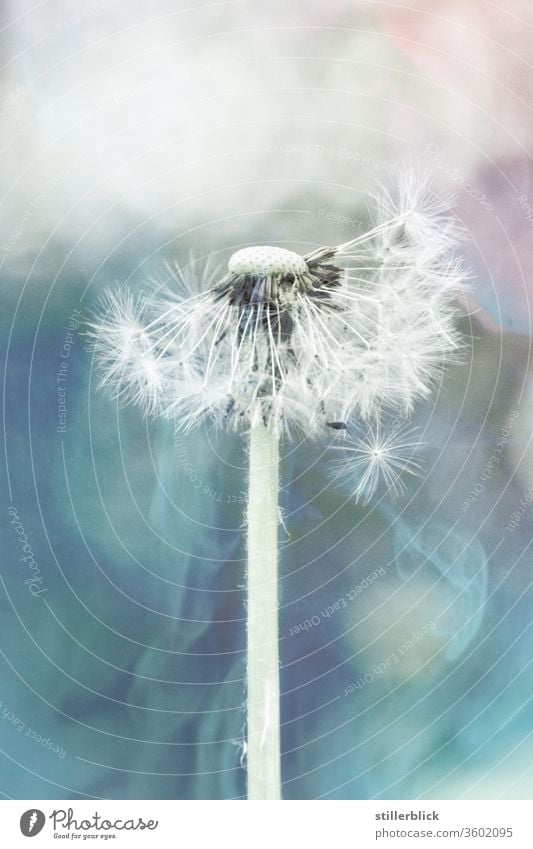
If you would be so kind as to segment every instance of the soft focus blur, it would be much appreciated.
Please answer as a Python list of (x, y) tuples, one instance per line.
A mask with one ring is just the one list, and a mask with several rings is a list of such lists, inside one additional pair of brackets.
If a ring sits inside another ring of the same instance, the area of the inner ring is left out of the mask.
[(98, 392), (83, 327), (103, 289), (126, 283), (136, 291), (168, 278), (167, 263), (224, 265), (234, 249), (254, 243), (278, 244), (301, 252), (350, 239), (366, 225), (365, 199), (380, 180), (392, 188), (403, 162), (428, 171), (434, 191), (453, 194), (465, 235), (463, 248), (471, 273), (461, 326), (465, 340), (463, 363), (450, 368), (432, 398), (416, 410), (425, 475), (407, 479), (407, 493), (396, 502), (381, 493), (369, 506), (358, 506), (330, 479), (327, 446), (303, 439), (283, 443), (280, 632), (284, 798), (530, 798), (532, 785), (531, 550), (533, 523), (533, 383), (529, 369), (533, 288), (533, 63), (533, 9), (529, 1), (441, 0), (362, 0), (187, 3), (168, 0), (98, 0), (91, 2), (4, 0), (1, 13), (1, 325), (5, 396), (3, 547), (1, 598), (0, 793), (11, 798), (232, 798), (244, 796), (245, 551), (242, 532), (247, 462), (244, 440), (207, 429), (185, 437)]

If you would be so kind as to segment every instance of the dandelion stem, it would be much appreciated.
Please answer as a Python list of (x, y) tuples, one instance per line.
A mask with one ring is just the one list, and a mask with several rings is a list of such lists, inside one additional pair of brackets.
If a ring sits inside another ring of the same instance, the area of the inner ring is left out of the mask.
[(278, 601), (277, 557), (278, 549), (278, 473), (279, 451), (277, 434), (261, 423), (251, 428), (250, 445), (248, 519), (248, 566), (247, 694), (248, 725), (247, 763), (248, 800), (277, 800), (281, 799), (280, 780), (279, 664)]

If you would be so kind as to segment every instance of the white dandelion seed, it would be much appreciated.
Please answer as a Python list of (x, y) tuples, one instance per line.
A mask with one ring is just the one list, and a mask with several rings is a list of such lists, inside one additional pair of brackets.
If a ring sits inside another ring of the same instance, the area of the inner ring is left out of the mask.
[(158, 399), (163, 388), (168, 371), (158, 357), (153, 345), (153, 341), (145, 328), (145, 305), (142, 297), (133, 295), (129, 290), (122, 288), (115, 292), (107, 292), (101, 300), (97, 316), (89, 332), (93, 342), (96, 366), (100, 376), (100, 387), (110, 387), (114, 397), (125, 403), (134, 403), (149, 413), (156, 413)]
[[(123, 291), (107, 297), (90, 329), (102, 380), (120, 401), (136, 403), (146, 412), (171, 418), (179, 428), (189, 430), (204, 422), (249, 434), (247, 657), (247, 746), (248, 799), (280, 799), (278, 607), (277, 556), (279, 439), (296, 429), (310, 435), (345, 431), (354, 420), (364, 424), (379, 421), (386, 412), (408, 417), (417, 399), (427, 396), (446, 363), (458, 353), (461, 344), (454, 326), (455, 302), (465, 275), (454, 253), (459, 230), (440, 200), (411, 175), (401, 178), (397, 200), (384, 190), (373, 202), (371, 229), (348, 242), (334, 247), (321, 247), (305, 255), (269, 245), (246, 247), (233, 254), (224, 273), (214, 271), (194, 285), (178, 273), (176, 291), (138, 299)], [(400, 471), (415, 471), (409, 437), (380, 432), (354, 440), (341, 471), (356, 477), (355, 498), (370, 498), (381, 480), (394, 493), (401, 491)]]
[(344, 456), (333, 462), (331, 475), (334, 480), (347, 481), (351, 488), (351, 496), (358, 502), (369, 503), (381, 484), (393, 498), (397, 498), (405, 492), (406, 487), (403, 475), (422, 476), (423, 468), (416, 458), (422, 444), (417, 435), (417, 429), (405, 426), (388, 428), (379, 422), (373, 426), (368, 426), (361, 435), (345, 438), (342, 445), (332, 446), (334, 450), (342, 451)]

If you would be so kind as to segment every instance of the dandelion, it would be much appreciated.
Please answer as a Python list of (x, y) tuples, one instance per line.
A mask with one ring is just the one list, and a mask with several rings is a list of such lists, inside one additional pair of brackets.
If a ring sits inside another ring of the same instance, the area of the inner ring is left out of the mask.
[(90, 329), (102, 381), (122, 401), (136, 403), (147, 413), (168, 417), (186, 431), (208, 421), (218, 427), (240, 431), (249, 438), (248, 559), (248, 725), (247, 758), (249, 798), (280, 798), (279, 735), (279, 678), (277, 600), (278, 455), (280, 438), (287, 438), (296, 430), (316, 438), (323, 434), (348, 430), (352, 421), (378, 427), (377, 436), (356, 438), (343, 471), (362, 475), (353, 495), (370, 497), (381, 478), (395, 493), (402, 489), (397, 473), (411, 446), (381, 432), (378, 423), (389, 410), (407, 418), (417, 400), (428, 395), (443, 366), (460, 348), (454, 325), (454, 301), (465, 275), (454, 253), (458, 231), (444, 204), (410, 174), (400, 180), (397, 200), (384, 190), (373, 200), (371, 229), (336, 247), (321, 247), (303, 256), (285, 248), (263, 245), (242, 248), (232, 255), (224, 273), (210, 273), (197, 285), (179, 274), (174, 291), (137, 299), (123, 290), (107, 297)]

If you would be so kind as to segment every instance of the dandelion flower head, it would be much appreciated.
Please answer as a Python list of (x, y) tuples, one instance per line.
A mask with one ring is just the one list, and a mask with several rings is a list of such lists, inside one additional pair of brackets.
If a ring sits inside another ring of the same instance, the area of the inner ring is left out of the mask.
[(279, 247), (261, 245), (242, 248), (231, 256), (225, 273), (200, 280), (198, 285), (178, 273), (173, 292), (135, 297), (125, 289), (107, 294), (90, 329), (101, 380), (122, 401), (136, 403), (149, 413), (170, 417), (185, 431), (208, 419), (219, 427), (245, 431), (261, 422), (279, 433), (297, 429), (314, 436), (330, 428), (342, 429), (350, 419), (374, 421), (384, 409), (410, 413), (415, 400), (428, 395), (441, 369), (459, 347), (454, 321), (456, 312), (455, 302), (464, 274), (456, 255), (457, 228), (445, 205), (410, 174), (401, 178), (396, 198), (384, 190), (372, 200), (370, 229), (341, 245), (319, 248), (304, 255)]

